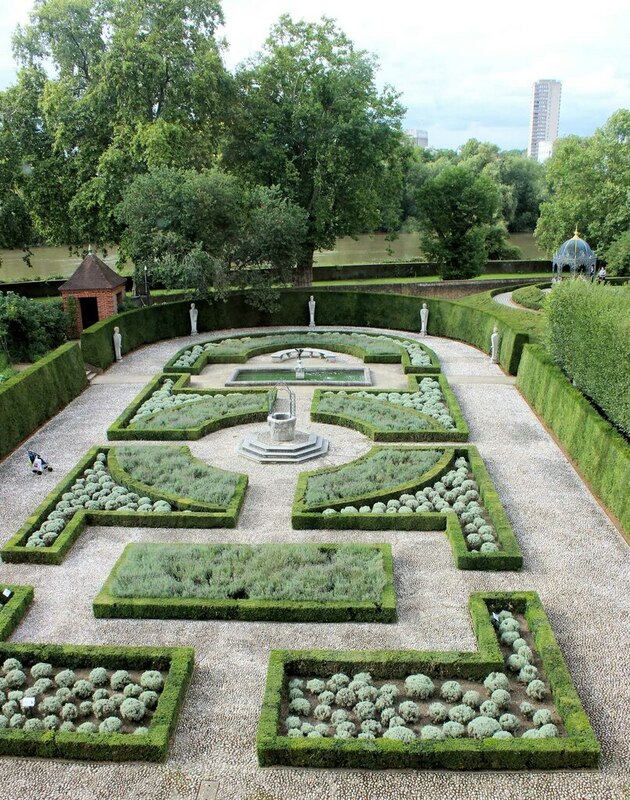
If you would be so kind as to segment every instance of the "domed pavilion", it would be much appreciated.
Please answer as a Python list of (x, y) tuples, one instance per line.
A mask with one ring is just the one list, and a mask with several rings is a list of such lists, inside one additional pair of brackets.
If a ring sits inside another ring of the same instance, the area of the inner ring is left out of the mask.
[(587, 243), (580, 237), (576, 226), (573, 237), (562, 244), (553, 256), (552, 267), (555, 280), (561, 280), (564, 267), (569, 267), (571, 278), (581, 274), (589, 275), (594, 273), (597, 259), (596, 254)]

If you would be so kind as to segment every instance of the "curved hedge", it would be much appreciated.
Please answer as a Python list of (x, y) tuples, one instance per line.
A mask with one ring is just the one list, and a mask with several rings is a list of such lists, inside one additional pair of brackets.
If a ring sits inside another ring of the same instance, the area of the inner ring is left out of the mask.
[(63, 408), (85, 388), (87, 381), (81, 350), (77, 344), (73, 342), (64, 344), (4, 383), (0, 385), (0, 458), (10, 452), (42, 424)]
[[(420, 332), (419, 312), (424, 301), (429, 307), (429, 333), (465, 341), (488, 352), (493, 328), (497, 324), (501, 335), (500, 364), (512, 374), (516, 373), (523, 346), (540, 334), (540, 321), (537, 316), (525, 311), (521, 312), (498, 305), (487, 292), (457, 301), (394, 294), (350, 291), (320, 291), (283, 290), (277, 309), (273, 312), (262, 312), (248, 305), (245, 293), (233, 293), (226, 302), (217, 301), (199, 302), (198, 328), (199, 332), (236, 328), (275, 326), (308, 326), (308, 297), (313, 293), (317, 303), (316, 318), (318, 326), (338, 326), (373, 327)], [(112, 338), (114, 326), (119, 326), (123, 337), (123, 354), (145, 344), (164, 339), (188, 335), (190, 327), (187, 300), (150, 306), (121, 313), (87, 328), (81, 335), (83, 354), (86, 361), (104, 369), (114, 361)]]
[(630, 445), (598, 412), (552, 361), (540, 346), (530, 345), (525, 348), (519, 367), (516, 384), (528, 402), (542, 418), (575, 462), (581, 474), (590, 485), (594, 492), (618, 519), (625, 530), (630, 533)]

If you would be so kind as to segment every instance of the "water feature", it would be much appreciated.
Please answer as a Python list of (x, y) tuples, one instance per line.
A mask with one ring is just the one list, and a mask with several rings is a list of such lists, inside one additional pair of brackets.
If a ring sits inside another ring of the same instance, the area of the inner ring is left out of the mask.
[(280, 382), (293, 384), (316, 385), (364, 386), (373, 384), (369, 368), (360, 367), (356, 368), (301, 366), (300, 375), (303, 371), (303, 377), (299, 377), (297, 372), (300, 368), (297, 364), (295, 368), (279, 368), (273, 367), (267, 368), (239, 367), (234, 370), (225, 386), (272, 385)]

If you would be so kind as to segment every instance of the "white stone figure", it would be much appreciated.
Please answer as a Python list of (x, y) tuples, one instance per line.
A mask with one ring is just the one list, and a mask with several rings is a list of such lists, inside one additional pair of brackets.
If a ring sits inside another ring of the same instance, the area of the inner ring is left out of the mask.
[(113, 340), (116, 361), (122, 361), (122, 337), (120, 333), (119, 327), (114, 327)]
[(198, 334), (197, 327), (198, 309), (196, 308), (195, 303), (191, 303), (190, 311), (189, 311), (191, 327), (191, 336)]
[(495, 326), (491, 338), (491, 363), (499, 363), (499, 358), (500, 336), (497, 326)]
[(421, 335), (425, 336), (427, 335), (427, 331), (429, 312), (428, 308), (426, 303), (423, 303), (420, 311), (421, 327), (421, 332), (420, 330)]
[(316, 303), (312, 294), (308, 303), (309, 313), (309, 327), (315, 327), (316, 323), (315, 322), (315, 313)]

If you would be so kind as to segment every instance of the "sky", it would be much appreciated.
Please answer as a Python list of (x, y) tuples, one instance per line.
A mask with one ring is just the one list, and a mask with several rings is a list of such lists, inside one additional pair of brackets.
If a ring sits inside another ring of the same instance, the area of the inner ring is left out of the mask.
[[(630, 59), (627, 34), (630, 29), (630, 4), (625, 0), (575, 0), (571, 5), (560, 0), (531, 0), (519, 4), (500, 0), (450, 0), (425, 3), (401, 0), (370, 4), (364, 0), (222, 0), (226, 23), (220, 32), (228, 44), (223, 57), (230, 70), (262, 47), (270, 29), (282, 13), (314, 22), (324, 15), (332, 17), (357, 46), (376, 55), (380, 65), (376, 80), (380, 87), (387, 82), (402, 93), (401, 101), (407, 109), (404, 127), (428, 130), (430, 147), (455, 149), (472, 137), (497, 144), (503, 149), (526, 149), (533, 81), (548, 77), (562, 81), (560, 135), (591, 135), (616, 109), (630, 106)], [(33, 0), (0, 0), (0, 90), (16, 79), (10, 41), (17, 24), (26, 22)]]

